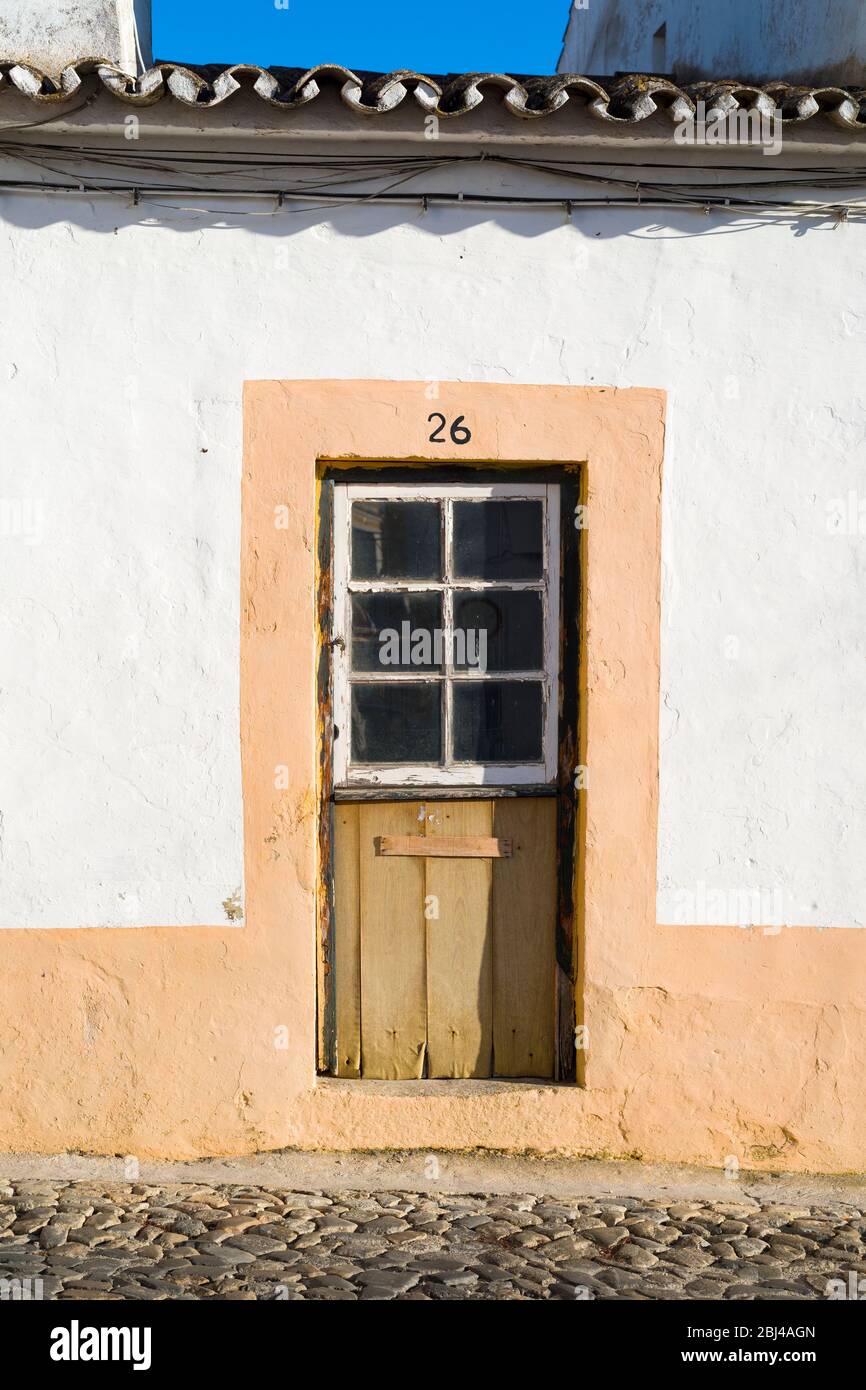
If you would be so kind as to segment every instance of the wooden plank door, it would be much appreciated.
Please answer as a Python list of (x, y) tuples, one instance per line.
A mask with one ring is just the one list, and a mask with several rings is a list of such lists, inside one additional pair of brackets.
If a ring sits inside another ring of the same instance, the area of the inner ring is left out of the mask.
[[(336, 1075), (383, 1079), (519, 1077), (551, 1078), (554, 1074), (556, 879), (556, 803), (554, 798), (344, 804), (335, 815), (334, 944)], [(480, 857), (424, 856), (418, 853), (418, 838), (471, 849)], [(507, 845), (507, 857), (493, 857), (493, 844)]]
[[(432, 1077), (490, 1077), (493, 1063), (493, 945), (492, 916), (494, 859), (486, 858), (430, 858), (426, 860), (425, 914), (426, 918), (428, 1021), (428, 1075)], [(491, 837), (493, 833), (493, 802), (453, 801), (426, 805), (426, 837)]]
[(494, 1051), (496, 1074), (505, 1077), (553, 1077), (555, 1024), (555, 933), (557, 906), (556, 803), (554, 799), (514, 799), (496, 801), (493, 816), (494, 835), (513, 840), (513, 856), (495, 863), (493, 873), (493, 943)]
[(334, 996), (334, 1043), (335, 1075), (345, 1078), (359, 1077), (361, 1073), (361, 955), (360, 924), (361, 902), (359, 832), (359, 806), (351, 804), (335, 807), (334, 829), (335, 841), (334, 872), (334, 937), (331, 979)]
[(424, 812), (419, 802), (358, 805), (359, 828), (360, 952), (361, 990), (361, 1075), (385, 1079), (417, 1079), (424, 1075), (427, 1034), (426, 956), (424, 904), (425, 890), (425, 860), (418, 858), (384, 858), (377, 855), (375, 841), (381, 835), (423, 834)]

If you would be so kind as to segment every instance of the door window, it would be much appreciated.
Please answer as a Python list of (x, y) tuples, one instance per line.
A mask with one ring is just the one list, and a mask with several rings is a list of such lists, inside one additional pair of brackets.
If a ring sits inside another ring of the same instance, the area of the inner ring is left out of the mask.
[(492, 485), (335, 485), (333, 658), (336, 786), (528, 785), (553, 782), (556, 773), (559, 592), (559, 489), (556, 485), (507, 483)]

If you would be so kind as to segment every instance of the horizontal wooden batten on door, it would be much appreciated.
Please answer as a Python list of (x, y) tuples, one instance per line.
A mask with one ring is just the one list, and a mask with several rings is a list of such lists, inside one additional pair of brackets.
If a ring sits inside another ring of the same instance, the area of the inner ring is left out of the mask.
[(377, 836), (374, 841), (377, 856), (386, 856), (482, 859), (498, 859), (511, 858), (513, 853), (513, 843), (511, 839), (502, 839), (479, 836), (456, 837), (440, 836), (436, 839), (426, 836)]

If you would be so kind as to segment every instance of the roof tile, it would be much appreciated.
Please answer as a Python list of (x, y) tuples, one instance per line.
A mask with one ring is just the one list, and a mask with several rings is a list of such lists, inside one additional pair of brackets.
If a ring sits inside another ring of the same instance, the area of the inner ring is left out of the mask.
[(447, 118), (462, 116), (489, 101), (521, 119), (544, 118), (572, 103), (602, 121), (636, 125), (661, 110), (674, 122), (695, 111), (697, 101), (705, 101), (707, 111), (755, 110), (768, 117), (778, 109), (784, 122), (800, 123), (822, 114), (842, 127), (860, 132), (866, 129), (866, 88), (812, 87), (778, 81), (759, 86), (724, 78), (680, 86), (665, 78), (639, 74), (594, 78), (577, 74), (521, 77), (492, 73), (433, 76), (407, 70), (384, 73), (356, 72), (338, 65), (321, 65), (311, 69), (276, 67), (266, 69), (250, 64), (193, 66), (162, 61), (135, 79), (111, 62), (87, 57), (65, 67), (59, 75), (51, 76), (25, 62), (0, 61), (0, 91), (11, 88), (38, 102), (63, 103), (77, 94), (84, 84), (98, 83), (118, 99), (136, 106), (150, 105), (169, 95), (183, 105), (199, 108), (217, 107), (245, 86), (272, 107), (294, 112), (315, 100), (326, 86), (338, 87), (342, 100), (358, 115), (382, 116), (408, 102), (416, 102), (425, 113)]

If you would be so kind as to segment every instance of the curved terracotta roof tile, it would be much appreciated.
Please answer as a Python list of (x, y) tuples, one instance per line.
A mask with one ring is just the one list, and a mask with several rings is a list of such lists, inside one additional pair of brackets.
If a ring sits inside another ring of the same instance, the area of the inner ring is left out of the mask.
[(663, 78), (637, 74), (598, 79), (576, 74), (523, 77), (488, 72), (434, 77), (408, 70), (385, 73), (358, 73), (339, 65), (320, 65), (309, 70), (275, 67), (267, 69), (251, 64), (194, 66), (162, 61), (135, 79), (113, 63), (97, 58), (85, 58), (65, 67), (59, 75), (51, 76), (25, 62), (0, 61), (0, 90), (12, 88), (37, 102), (62, 103), (75, 96), (86, 82), (95, 81), (120, 100), (136, 106), (151, 105), (168, 95), (187, 107), (206, 108), (217, 107), (245, 86), (271, 106), (291, 112), (314, 101), (326, 86), (338, 87), (343, 102), (359, 115), (382, 116), (408, 102), (417, 103), (425, 112), (445, 119), (462, 116), (487, 102), (501, 104), (510, 114), (526, 120), (549, 116), (574, 101), (598, 120), (635, 125), (662, 110), (674, 122), (694, 111), (698, 101), (705, 102), (707, 111), (755, 110), (767, 117), (780, 110), (784, 122), (800, 123), (822, 114), (848, 130), (866, 129), (866, 88), (812, 87), (777, 81), (758, 86), (730, 79), (717, 79), (680, 86)]

